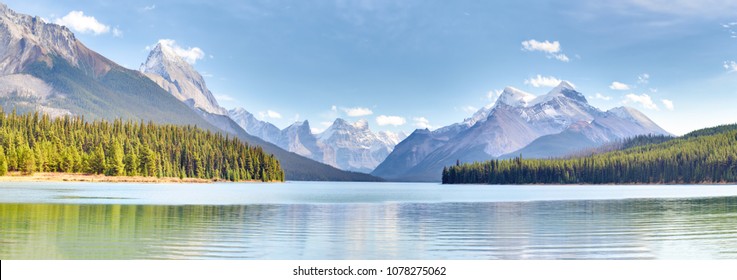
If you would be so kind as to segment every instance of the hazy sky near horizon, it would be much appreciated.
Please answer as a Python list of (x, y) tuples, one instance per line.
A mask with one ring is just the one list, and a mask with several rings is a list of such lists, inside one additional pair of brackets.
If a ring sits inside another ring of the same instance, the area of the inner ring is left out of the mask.
[(67, 1), (51, 0), (17, 1), (3, 1), (11, 9), (68, 26), (84, 44), (125, 67), (136, 69), (145, 61), (149, 48), (162, 39), (169, 39), (205, 78), (208, 86), (224, 108), (243, 107), (261, 119), (283, 128), (298, 120), (309, 120), (314, 130), (321, 131), (338, 117), (353, 121), (367, 119), (372, 129), (410, 132), (417, 128), (437, 128), (461, 121), (483, 106), (492, 103), (504, 87), (511, 86), (538, 95), (546, 93), (560, 80), (570, 81), (596, 107), (605, 110), (624, 105), (640, 110), (668, 131), (679, 135), (701, 127), (737, 122), (737, 0), (705, 0), (505, 1), (422, 1), (381, 0), (269, 1)]

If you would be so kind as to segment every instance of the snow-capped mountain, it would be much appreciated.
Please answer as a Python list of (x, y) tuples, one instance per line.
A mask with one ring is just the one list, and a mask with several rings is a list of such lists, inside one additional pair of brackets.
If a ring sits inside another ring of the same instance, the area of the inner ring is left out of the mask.
[(318, 146), (316, 137), (312, 134), (310, 125), (308, 121), (301, 122), (296, 122), (288, 127), (281, 131), (279, 137), (276, 141), (277, 145), (287, 150), (317, 161), (322, 162), (323, 157), (323, 153), (319, 146)]
[[(110, 120), (119, 119), (179, 125), (191, 125), (217, 133), (226, 133), (249, 144), (262, 147), (265, 152), (273, 154), (278, 158), (289, 180), (373, 181), (378, 179), (365, 174), (341, 171), (335, 168), (286, 151), (259, 138), (249, 135), (226, 115), (226, 111), (213, 110), (224, 115), (211, 113), (199, 108), (194, 109), (176, 98), (141, 72), (123, 67), (88, 48), (66, 27), (44, 22), (42, 18), (16, 13), (0, 2), (0, 104), (7, 113), (14, 109), (21, 113), (38, 111), (52, 116), (69, 115), (84, 116), (86, 120), (106, 119)], [(203, 92), (207, 92), (205, 85), (201, 83)]]
[(164, 89), (169, 92), (178, 99), (193, 108), (196, 108), (208, 113), (220, 115), (228, 115), (227, 110), (219, 106), (216, 99), (207, 87), (203, 78), (191, 65), (178, 55), (174, 51), (169, 45), (160, 41), (151, 51), (148, 56), (146, 62), (142, 64), (139, 70), (146, 75)]
[(281, 135), (281, 130), (272, 124), (270, 123), (259, 120), (252, 114), (243, 108), (239, 107), (229, 110), (228, 111), (228, 116), (232, 119), (249, 134), (255, 136), (272, 143), (276, 143), (279, 139)]
[(463, 122), (444, 127), (432, 132), (418, 130), (397, 146), (391, 155), (371, 173), (374, 175), (394, 180), (413, 180), (426, 181), (439, 180), (442, 168), (459, 160), (463, 162), (479, 161), (518, 154), (543, 157), (560, 155), (622, 138), (645, 134), (669, 134), (640, 112), (631, 108), (617, 108), (604, 112), (588, 104), (583, 94), (579, 93), (569, 82), (563, 82), (543, 96), (536, 96), (508, 86), (493, 105), (484, 107), (471, 117)]
[(374, 132), (370, 130), (368, 123), (364, 120), (360, 120), (354, 123), (338, 118), (324, 132), (317, 134), (312, 134), (309, 121), (297, 122), (280, 131), (274, 125), (257, 119), (243, 108), (238, 108), (229, 111), (230, 117), (250, 134), (261, 138), (289, 151), (340, 169), (361, 172), (370, 172), (383, 161), (392, 151), (396, 145), (407, 136), (402, 133), (395, 133), (387, 131)]
[(365, 172), (370, 172), (384, 160), (403, 137), (404, 136), (390, 132), (384, 132), (374, 133), (369, 128), (368, 122), (364, 120), (360, 120), (354, 123), (350, 123), (338, 117), (331, 126), (321, 133), (317, 135), (317, 144), (323, 152), (322, 162), (346, 170)]

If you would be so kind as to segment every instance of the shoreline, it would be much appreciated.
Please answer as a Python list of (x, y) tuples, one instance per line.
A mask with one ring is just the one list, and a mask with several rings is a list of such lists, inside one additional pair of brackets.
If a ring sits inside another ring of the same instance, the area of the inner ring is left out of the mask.
[[(44, 172), (36, 172), (29, 175), (25, 175), (20, 172), (9, 172), (5, 175), (0, 177), (0, 182), (97, 182), (120, 183), (202, 183), (227, 182), (232, 182), (227, 180), (217, 179), (185, 178), (181, 179), (177, 177), (165, 177), (159, 178), (155, 177), (133, 176), (107, 176), (100, 174), (68, 173)], [(241, 181), (244, 182), (256, 182), (254, 181)]]

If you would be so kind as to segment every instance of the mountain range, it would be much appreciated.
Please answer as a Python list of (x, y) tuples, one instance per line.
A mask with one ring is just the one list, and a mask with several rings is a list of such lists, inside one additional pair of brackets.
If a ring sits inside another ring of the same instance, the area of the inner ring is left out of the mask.
[(8, 111), (15, 109), (19, 112), (38, 111), (52, 116), (81, 115), (88, 119), (124, 119), (150, 121), (163, 124), (192, 125), (214, 132), (230, 134), (251, 145), (261, 146), (266, 152), (273, 154), (279, 159), (288, 180), (331, 180), (342, 181), (351, 180), (374, 181), (381, 179), (365, 174), (343, 171), (284, 150), (259, 138), (248, 134), (227, 116), (227, 111), (219, 106), (207, 88), (201, 76), (189, 65), (183, 64), (180, 58), (170, 55), (161, 43), (154, 49), (140, 71), (125, 68), (91, 50), (81, 43), (69, 29), (63, 26), (45, 22), (40, 18), (17, 13), (0, 3), (0, 105)]
[(462, 162), (482, 161), (497, 158), (507, 158), (515, 156), (543, 158), (561, 156), (587, 148), (598, 146), (612, 141), (640, 135), (671, 135), (638, 111), (628, 107), (619, 107), (606, 111), (602, 111), (588, 104), (584, 95), (576, 90), (570, 83), (564, 81), (546, 94), (539, 97), (511, 87), (506, 87), (495, 103), (476, 112), (472, 117), (461, 122), (432, 131), (426, 130), (417, 130), (395, 147), (394, 151), (370, 174), (390, 180), (405, 181), (439, 181), (443, 167)]
[(370, 130), (367, 120), (362, 120), (352, 123), (340, 118), (336, 119), (326, 130), (318, 134), (313, 134), (308, 121), (296, 122), (282, 130), (270, 123), (256, 119), (254, 115), (242, 108), (237, 108), (229, 111), (230, 117), (249, 133), (274, 144), (286, 150), (303, 156), (341, 169), (369, 173), (387, 157), (398, 143), (407, 136), (402, 133), (394, 133), (387, 131), (374, 132)]
[(546, 94), (539, 97), (511, 87), (505, 88), (495, 103), (484, 107), (465, 120), (433, 131), (426, 129), (416, 130), (410, 135), (371, 131), (366, 121), (349, 122), (338, 118), (323, 132), (314, 135), (308, 121), (297, 122), (283, 129), (257, 119), (244, 108), (228, 110), (220, 106), (201, 75), (162, 41), (155, 45), (138, 71), (124, 68), (86, 47), (65, 27), (44, 22), (41, 18), (16, 13), (0, 3), (0, 105), (7, 110), (38, 111), (54, 116), (79, 115), (89, 119), (126, 119), (150, 121), (163, 124), (194, 125), (213, 132), (229, 134), (275, 155), (280, 161), (288, 180), (381, 180), (377, 177), (399, 181), (440, 181), (442, 167), (457, 163), (520, 156), (541, 158), (562, 156), (617, 140), (640, 135), (670, 135), (646, 116), (633, 108), (621, 107), (603, 111), (590, 105), (583, 94), (568, 82), (563, 82)]
[[(220, 106), (208, 88), (202, 76), (187, 62), (175, 53), (173, 49), (164, 42), (159, 42), (150, 52), (145, 62), (138, 69), (156, 83), (199, 114), (213, 125), (230, 133), (237, 134), (242, 130), (267, 142), (276, 145), (282, 149), (343, 170), (369, 173), (390, 153), (395, 145), (401, 140), (399, 135), (388, 132), (373, 133), (368, 127), (367, 122), (361, 121), (355, 124), (350, 124), (339, 118), (326, 132), (318, 135), (312, 135), (308, 121), (298, 122), (282, 130), (272, 124), (259, 120), (243, 108), (237, 108), (229, 111)], [(236, 127), (233, 122), (241, 127)]]

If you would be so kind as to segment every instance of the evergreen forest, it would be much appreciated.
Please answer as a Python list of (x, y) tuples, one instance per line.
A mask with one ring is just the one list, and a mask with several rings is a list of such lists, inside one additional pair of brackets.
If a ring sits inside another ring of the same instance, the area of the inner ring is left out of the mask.
[(443, 184), (679, 184), (702, 183), (737, 183), (737, 125), (724, 125), (716, 127), (698, 130), (677, 138), (671, 138), (659, 136), (635, 137), (617, 145), (622, 149), (601, 153), (594, 153), (584, 156), (555, 159), (528, 159), (521, 156), (511, 159), (460, 164), (443, 168), (442, 179)]
[(83, 117), (65, 116), (53, 119), (48, 116), (37, 113), (18, 114), (14, 111), (8, 114), (0, 108), (0, 176), (14, 171), (30, 174), (37, 172), (52, 172), (98, 174), (119, 176), (173, 177), (236, 181), (284, 181), (284, 173), (279, 162), (273, 155), (265, 153), (261, 147), (248, 145), (236, 138), (200, 129), (195, 126), (157, 125), (151, 122), (146, 123), (120, 120), (86, 122)]

